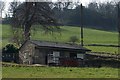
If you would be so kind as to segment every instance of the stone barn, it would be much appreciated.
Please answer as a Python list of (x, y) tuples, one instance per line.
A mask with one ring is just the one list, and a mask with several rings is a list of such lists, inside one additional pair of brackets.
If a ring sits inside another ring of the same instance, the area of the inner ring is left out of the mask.
[(30, 64), (28, 65), (35, 64), (47, 65), (62, 66), (82, 66), (84, 65), (85, 53), (89, 51), (90, 51), (90, 50), (83, 47), (79, 45), (75, 44), (62, 43), (54, 42), (36, 41), (38, 40), (31, 40), (27, 41), (20, 47), (19, 52), (19, 63), (22, 64)]

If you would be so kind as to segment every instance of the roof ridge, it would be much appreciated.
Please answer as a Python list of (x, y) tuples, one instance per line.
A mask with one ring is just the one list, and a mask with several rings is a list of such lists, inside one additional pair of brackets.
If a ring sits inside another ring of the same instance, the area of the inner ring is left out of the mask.
[(48, 41), (36, 40), (29, 40), (31, 41), (35, 41), (42, 42), (46, 42), (58, 44), (65, 44), (75, 46), (82, 46), (78, 44), (75, 44), (67, 42), (66, 43), (64, 42), (58, 42), (52, 41)]
[[(80, 45), (74, 44), (64, 43), (56, 42), (48, 41), (34, 40), (28, 40), (29, 42), (36, 45), (37, 46), (41, 46), (46, 47), (44, 46), (49, 47), (53, 47), (58, 48), (56, 47), (61, 48), (70, 49), (74, 49), (78, 50), (81, 49), (85, 50), (90, 51), (90, 50)], [(23, 43), (23, 45), (24, 45), (24, 44)], [(22, 47), (22, 46), (21, 45), (21, 47)]]

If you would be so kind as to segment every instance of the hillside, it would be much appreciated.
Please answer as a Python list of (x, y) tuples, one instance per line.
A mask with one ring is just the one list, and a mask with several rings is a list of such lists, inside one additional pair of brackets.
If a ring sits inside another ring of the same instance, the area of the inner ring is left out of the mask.
[[(31, 39), (36, 40), (44, 40), (48, 41), (63, 42), (69, 42), (69, 38), (72, 36), (77, 36), (79, 38), (79, 42), (77, 42), (79, 45), (80, 41), (80, 28), (78, 27), (71, 27), (67, 26), (61, 27), (61, 31), (60, 33), (46, 34), (45, 33), (42, 29), (37, 26), (33, 26), (31, 32), (32, 34)], [(111, 32), (98, 30), (86, 28), (84, 28), (84, 44), (112, 44), (117, 45), (118, 43), (118, 33), (116, 32)], [(3, 42), (2, 40), (3, 46), (4, 46), (9, 43), (11, 43), (12, 31), (11, 27), (8, 25), (3, 25), (2, 28), (2, 34)], [(90, 49), (94, 52), (101, 52), (116, 53), (118, 52), (118, 49), (117, 48), (109, 47), (92, 47), (84, 46)], [(34, 28), (35, 27), (37, 28)]]

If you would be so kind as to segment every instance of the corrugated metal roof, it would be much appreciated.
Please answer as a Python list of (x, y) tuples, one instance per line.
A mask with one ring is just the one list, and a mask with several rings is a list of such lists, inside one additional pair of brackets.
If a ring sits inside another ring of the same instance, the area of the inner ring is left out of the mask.
[(92, 51), (88, 49), (84, 47), (83, 47), (80, 45), (75, 44), (61, 43), (55, 42), (41, 41), (35, 40), (31, 40), (29, 41), (37, 46), (44, 47), (50, 47), (61, 48), (70, 49), (79, 50)]

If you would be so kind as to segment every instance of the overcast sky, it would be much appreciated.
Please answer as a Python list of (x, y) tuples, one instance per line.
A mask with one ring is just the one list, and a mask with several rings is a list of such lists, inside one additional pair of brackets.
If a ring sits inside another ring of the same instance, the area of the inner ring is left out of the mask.
[[(52, 1), (79, 1), (83, 3), (89, 3), (89, 2), (92, 2), (95, 1), (95, 2), (105, 2), (105, 1), (120, 1), (120, 0), (52, 0)], [(6, 2), (12, 2), (13, 0), (2, 0), (2, 1), (6, 1)], [(17, 0), (17, 1), (25, 1), (25, 0)], [(45, 0), (45, 1), (51, 1), (51, 0)], [(36, 1), (41, 1), (41, 0), (36, 0)], [(35, 0), (33, 0), (34, 2)], [(32, 1), (32, 0), (29, 1)], [(44, 0), (43, 0), (44, 1)]]
[[(46, 1), (80, 1), (84, 6), (87, 5), (89, 2), (93, 2), (94, 1), (94, 2), (100, 2), (101, 3), (101, 2), (106, 2), (107, 1), (108, 2), (108, 1), (120, 1), (120, 0), (46, 0)], [(5, 12), (7, 12), (7, 9), (9, 5), (9, 2), (15, 1), (14, 0), (2, 0), (2, 1), (5, 1), (6, 4)], [(17, 0), (17, 1), (25, 1), (25, 0)], [(4, 13), (2, 14), (3, 17), (5, 16)], [(36, 1), (41, 1), (41, 0), (36, 0)], [(35, 0), (33, 0), (34, 2)], [(32, 0), (29, 0), (32, 1)], [(1, 1), (1, 0), (0, 0)], [(44, 1), (44, 0), (43, 0)]]

